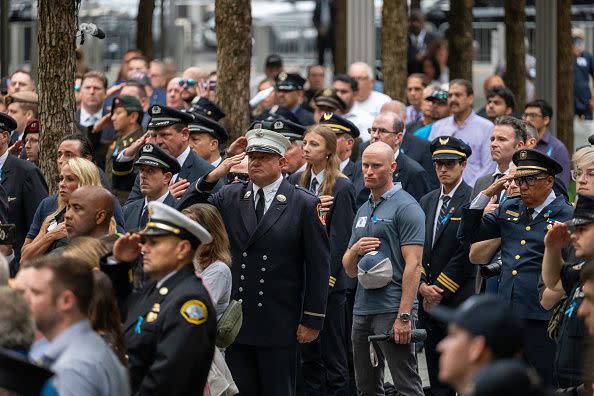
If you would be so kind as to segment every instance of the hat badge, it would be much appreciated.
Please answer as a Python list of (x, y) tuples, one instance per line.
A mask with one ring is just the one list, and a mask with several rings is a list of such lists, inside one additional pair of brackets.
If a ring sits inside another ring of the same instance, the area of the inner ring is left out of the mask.
[(281, 72), (279, 75), (279, 79), (280, 81), (284, 81), (286, 80), (288, 76), (286, 72)]
[(275, 122), (273, 127), (276, 129), (281, 129), (285, 126), (284, 125), (282, 121), (277, 121)]
[(151, 112), (154, 114), (160, 114), (161, 112), (161, 107), (157, 105), (156, 105), (151, 108)]
[(332, 118), (333, 114), (334, 113), (324, 113), (323, 115), (323, 119), (326, 121), (330, 120)]
[(439, 138), (439, 141), (441, 145), (446, 145), (449, 141), (449, 137), (444, 137), (446, 138)]
[(255, 136), (261, 138), (264, 136), (264, 132), (263, 134), (262, 130), (259, 130), (255, 132)]
[(37, 122), (32, 122), (30, 125), (31, 128), (37, 128), (38, 126)]
[(323, 96), (329, 97), (332, 96), (332, 90), (328, 88), (323, 91)]
[(154, 216), (154, 209), (150, 207), (148, 209), (148, 214), (149, 218)]
[(526, 160), (528, 155), (527, 153), (528, 152), (524, 150), (522, 151), (521, 151), (519, 156), (520, 160)]
[(142, 150), (144, 151), (142, 152), (152, 152), (153, 150), (153, 146), (149, 144), (145, 145), (144, 145)]

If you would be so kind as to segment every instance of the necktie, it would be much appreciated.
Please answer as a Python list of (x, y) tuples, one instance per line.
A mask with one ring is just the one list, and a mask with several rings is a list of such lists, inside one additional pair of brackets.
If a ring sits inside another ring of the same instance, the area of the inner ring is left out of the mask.
[(529, 215), (530, 220), (532, 220), (534, 212), (535, 212), (535, 209), (533, 208), (527, 208), (527, 210), (526, 210), (528, 217)]
[[(504, 188), (497, 196), (496, 203), (498, 203), (502, 202), (502, 199), (506, 191)], [(505, 176), (503, 173), (496, 173), (494, 176), (494, 182), (498, 180), (502, 177)]]
[(258, 194), (258, 200), (256, 204), (256, 210), (255, 208), (257, 221), (259, 223), (262, 218), (264, 214), (265, 202), (264, 193), (262, 188), (261, 187), (258, 191), (257, 196)]
[(309, 191), (315, 194), (317, 194), (317, 187), (319, 183), (318, 182), (317, 178), (313, 177), (311, 181)]
[(148, 213), (146, 205), (143, 209), (140, 219), (138, 228), (141, 229), (143, 229), (148, 221)]
[(441, 206), (438, 218), (438, 222), (436, 231), (436, 235), (438, 231), (439, 231), (443, 224), (444, 219), (446, 218), (446, 214), (448, 205), (450, 198), (449, 196), (443, 196), (442, 199), (442, 206)]
[(93, 115), (93, 116), (88, 117), (87, 119), (87, 123), (89, 126), (93, 125), (98, 121), (97, 117)]

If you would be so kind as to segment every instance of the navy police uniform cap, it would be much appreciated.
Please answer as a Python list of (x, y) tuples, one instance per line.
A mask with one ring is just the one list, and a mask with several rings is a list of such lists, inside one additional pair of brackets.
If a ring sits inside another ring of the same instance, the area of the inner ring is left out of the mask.
[(208, 99), (204, 97), (196, 97), (192, 102), (192, 112), (201, 114), (207, 117), (212, 119), (217, 122), (224, 118), (226, 114), (224, 112), (220, 107)]
[(187, 126), (191, 134), (194, 133), (207, 133), (209, 134), (219, 141), (220, 144), (225, 144), (228, 139), (228, 135), (225, 129), (217, 122), (213, 119), (207, 117), (201, 114), (196, 112), (192, 112), (193, 121)]
[(326, 88), (319, 91), (314, 97), (314, 103), (319, 107), (326, 107), (333, 110), (330, 111), (338, 111), (342, 112), (346, 111), (346, 105), (344, 101), (338, 96), (335, 89), (331, 88)]
[(176, 174), (180, 172), (181, 168), (178, 161), (155, 144), (145, 144), (142, 148), (139, 158), (135, 161), (135, 166), (145, 165), (148, 166), (161, 168), (165, 172), (171, 172), (172, 174)]
[(249, 129), (264, 129), (279, 133), (283, 135), (292, 141), (295, 140), (302, 140), (305, 132), (306, 128), (301, 125), (295, 123), (284, 119), (280, 118), (270, 120), (256, 121), (252, 123)]
[(302, 90), (306, 80), (297, 73), (290, 73), (282, 72), (275, 78), (276, 84), (276, 89), (279, 91), (289, 91)]
[(578, 194), (575, 207), (573, 214), (573, 218), (565, 223), (570, 227), (570, 228), (581, 225), (589, 224), (594, 222), (594, 196)]
[(542, 172), (547, 173), (553, 176), (561, 172), (563, 167), (555, 160), (545, 154), (533, 149), (520, 149), (513, 154), (512, 160), (516, 167), (515, 177), (518, 177), (535, 175)]
[(190, 114), (169, 107), (157, 105), (153, 105), (149, 110), (149, 114), (151, 118), (148, 124), (148, 129), (161, 129), (176, 124), (182, 124), (186, 126), (194, 120)]
[(343, 134), (345, 133), (350, 135), (354, 138), (358, 138), (360, 136), (360, 132), (358, 128), (350, 121), (339, 115), (335, 113), (324, 113), (320, 119), (319, 124), (326, 126), (330, 128), (338, 134)]
[(430, 143), (430, 152), (431, 150), (433, 160), (446, 160), (450, 159), (457, 160), (465, 160), (472, 154), (472, 150), (470, 146), (458, 138), (451, 136), (438, 136)]
[(17, 128), (17, 124), (15, 120), (10, 116), (9, 115), (4, 113), (0, 113), (0, 132), (2, 131), (11, 132)]

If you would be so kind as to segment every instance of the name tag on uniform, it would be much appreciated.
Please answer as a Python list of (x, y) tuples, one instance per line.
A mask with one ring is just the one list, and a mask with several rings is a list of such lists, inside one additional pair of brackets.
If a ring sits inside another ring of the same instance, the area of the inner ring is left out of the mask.
[(359, 217), (357, 220), (356, 224), (356, 228), (365, 227), (367, 221), (367, 217), (365, 216), (363, 217)]

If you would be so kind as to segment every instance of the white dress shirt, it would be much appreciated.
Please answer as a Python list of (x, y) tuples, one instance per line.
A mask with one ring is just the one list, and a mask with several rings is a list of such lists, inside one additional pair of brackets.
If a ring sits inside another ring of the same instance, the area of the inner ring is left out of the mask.
[(443, 191), (443, 186), (442, 184), (441, 191), (441, 192), (436, 209), (434, 220), (433, 231), (433, 236), (432, 245), (434, 243), (438, 225), (438, 220), (444, 196), (446, 196), (450, 197), (450, 202), (459, 186), (460, 186), (463, 179), (461, 178), (455, 187), (447, 194), (446, 195)]
[(316, 190), (313, 193), (318, 196), (319, 196), (320, 189), (322, 184), (324, 180), (325, 171), (323, 170), (316, 174), (314, 172), (312, 168), (311, 174), (310, 185), (308, 188), (309, 189), (314, 178), (317, 180)]
[(97, 113), (91, 114), (86, 111), (82, 106), (80, 109), (80, 124), (85, 127), (87, 127), (93, 125), (103, 117), (103, 112), (101, 108)]
[[(278, 179), (272, 183), (262, 188), (264, 193), (265, 205), (264, 210), (264, 214), (266, 213), (275, 197), (279, 187), (283, 180), (283, 176), (281, 174)], [(258, 192), (261, 188), (254, 183), (253, 184), (253, 189), (254, 205), (256, 205), (259, 197)]]

